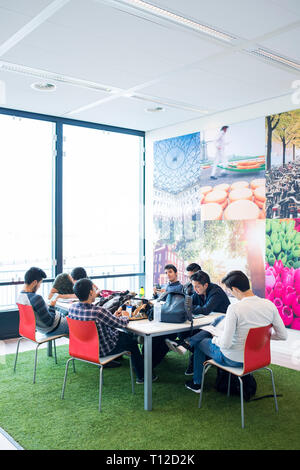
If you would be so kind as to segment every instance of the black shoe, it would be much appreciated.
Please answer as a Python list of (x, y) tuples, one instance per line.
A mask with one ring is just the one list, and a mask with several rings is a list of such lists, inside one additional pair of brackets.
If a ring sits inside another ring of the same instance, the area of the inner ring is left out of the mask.
[(217, 180), (217, 177), (215, 176), (210, 176), (210, 179)]
[(201, 385), (197, 384), (196, 384), (192, 381), (187, 381), (185, 384), (185, 386), (186, 388), (191, 390), (195, 392), (196, 393), (200, 393), (201, 391)]
[(113, 360), (111, 361), (102, 367), (107, 368), (116, 368), (121, 366), (121, 363), (115, 360)]

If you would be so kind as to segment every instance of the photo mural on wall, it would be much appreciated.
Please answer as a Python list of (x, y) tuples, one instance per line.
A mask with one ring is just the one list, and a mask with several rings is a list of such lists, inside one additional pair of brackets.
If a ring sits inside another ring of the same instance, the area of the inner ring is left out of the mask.
[(266, 131), (266, 264), (266, 289), (265, 296), (275, 304), (287, 328), (300, 330), (300, 199), (300, 110), (295, 110), (266, 117), (265, 127)]
[(217, 129), (208, 129), (197, 133), (156, 142), (154, 148), (154, 283), (165, 284), (164, 266), (169, 263), (177, 265), (180, 282), (187, 282), (185, 268), (189, 263), (196, 262), (209, 274), (213, 282), (220, 284), (223, 276), (233, 269), (242, 270), (249, 276), (253, 290), (257, 296), (269, 298), (276, 306), (287, 328), (300, 329), (300, 200), (299, 192), (300, 176), (300, 109), (289, 112), (232, 125), (225, 124)]
[(201, 206), (201, 220), (253, 220), (265, 218), (265, 151), (264, 118), (227, 126), (226, 124), (219, 129), (209, 129), (204, 132), (206, 144), (206, 158), (207, 164), (201, 175), (201, 184), (200, 191), (202, 195)]
[[(187, 135), (154, 142), (154, 284), (163, 284), (165, 280), (163, 267), (169, 263), (177, 265), (179, 281), (186, 282), (185, 266), (192, 262), (198, 262), (211, 275), (213, 282), (219, 282), (228, 271), (241, 265), (255, 280), (257, 292), (264, 296), (264, 254), (260, 253), (260, 261), (253, 264), (250, 256), (251, 242), (250, 234), (258, 231), (248, 231), (247, 225), (239, 223), (245, 221), (259, 221), (264, 218), (265, 186), (265, 163), (264, 158), (265, 142), (264, 118), (215, 129), (210, 129)], [(229, 247), (226, 255), (219, 253), (219, 260), (207, 262), (213, 259), (213, 245), (224, 236)], [(240, 243), (244, 250), (242, 259), (240, 253), (242, 248), (235, 244), (235, 234), (239, 234)], [(260, 224), (261, 241), (264, 251), (264, 225)], [(206, 236), (210, 231), (210, 245)], [(257, 277), (253, 274), (258, 265)], [(224, 149), (218, 149), (221, 141)], [(210, 251), (209, 258), (204, 255)]]
[(266, 214), (267, 218), (296, 218), (300, 216), (300, 199), (299, 195), (300, 185), (300, 109), (266, 117)]

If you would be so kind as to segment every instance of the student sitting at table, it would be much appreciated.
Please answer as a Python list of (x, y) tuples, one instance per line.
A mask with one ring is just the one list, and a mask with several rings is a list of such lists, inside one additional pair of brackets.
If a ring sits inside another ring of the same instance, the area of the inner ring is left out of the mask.
[[(136, 384), (144, 384), (144, 364), (142, 356), (140, 353), (136, 339), (130, 334), (118, 330), (125, 328), (129, 321), (129, 317), (122, 317), (121, 310), (113, 314), (104, 308), (93, 304), (96, 298), (97, 294), (95, 287), (90, 279), (85, 278), (77, 281), (74, 286), (74, 292), (80, 301), (71, 305), (69, 311), (68, 317), (76, 320), (85, 321), (95, 321), (97, 327), (99, 338), (99, 355), (102, 357), (119, 353), (123, 351), (127, 351), (131, 352), (132, 361), (133, 367), (137, 377)], [(153, 381), (158, 378), (153, 375)]]
[(38, 295), (37, 292), (41, 285), (43, 280), (47, 277), (45, 272), (41, 269), (36, 267), (32, 267), (25, 273), (24, 282), (24, 287), (18, 297), (17, 303), (24, 305), (31, 305), (35, 314), (36, 324), (36, 329), (40, 332), (53, 335), (65, 334), (69, 333), (66, 317), (58, 312), (52, 307), (47, 306), (42, 296)]
[(155, 286), (154, 289), (154, 293), (153, 298), (156, 299), (160, 296), (166, 293), (172, 292), (175, 293), (182, 293), (183, 291), (183, 286), (179, 280), (178, 281), (178, 277), (177, 268), (172, 264), (168, 264), (164, 267), (165, 275), (166, 275), (168, 279), (168, 283), (165, 289), (162, 289), (158, 290)]
[(196, 273), (196, 272), (201, 271), (201, 267), (199, 264), (195, 263), (190, 263), (186, 268), (186, 273), (189, 280), (184, 286), (184, 293), (187, 295), (192, 295), (195, 293), (191, 280), (191, 276)]
[(186, 347), (194, 346), (194, 374), (193, 381), (186, 382), (185, 386), (196, 393), (200, 393), (203, 367), (203, 363), (207, 357), (211, 358), (222, 365), (233, 367), (243, 367), (244, 349), (246, 338), (250, 328), (266, 326), (272, 324), (273, 329), (271, 336), (271, 340), (286, 340), (287, 336), (286, 329), (276, 307), (271, 301), (256, 296), (251, 289), (248, 277), (242, 271), (232, 271), (223, 278), (222, 282), (234, 297), (240, 301), (230, 305), (224, 318), (224, 327), (221, 334), (218, 334), (212, 338), (205, 338), (200, 341), (195, 341), (194, 336), (186, 341)]
[[(52, 287), (49, 294), (48, 298), (50, 301), (54, 294), (58, 294), (54, 300), (50, 304), (51, 306), (55, 306), (56, 302), (59, 298), (66, 299), (73, 299), (71, 298), (77, 299), (76, 295), (74, 294), (73, 287), (76, 281), (87, 277), (86, 270), (82, 267), (75, 267), (71, 272), (71, 274), (63, 273), (59, 274), (55, 279)], [(98, 293), (99, 289), (95, 286)]]
[[(193, 303), (193, 315), (208, 315), (213, 312), (222, 313), (226, 313), (227, 309), (230, 304), (229, 298), (223, 289), (219, 286), (217, 284), (211, 283), (209, 275), (203, 271), (199, 271), (193, 274), (190, 277), (194, 290), (194, 294), (192, 295)], [(186, 334), (179, 335), (179, 341), (166, 340), (166, 344), (170, 349), (184, 355), (186, 349), (181, 345), (183, 345)], [(194, 360), (193, 353), (190, 358), (188, 366), (185, 372), (185, 375), (193, 375)], [(202, 338), (210, 335), (206, 332), (196, 333), (202, 337)]]

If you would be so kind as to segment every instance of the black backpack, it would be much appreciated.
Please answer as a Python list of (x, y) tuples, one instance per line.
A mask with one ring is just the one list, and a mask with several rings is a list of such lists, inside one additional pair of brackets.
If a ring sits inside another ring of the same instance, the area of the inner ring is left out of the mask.
[[(255, 395), (257, 387), (257, 384), (253, 374), (248, 374), (241, 378), (243, 383), (243, 396), (245, 401), (250, 401), (251, 397)], [(229, 373), (223, 369), (217, 368), (217, 376), (216, 380), (215, 387), (219, 392), (227, 394)], [(232, 374), (230, 381), (230, 395), (240, 395), (240, 383), (238, 377)]]
[[(158, 301), (162, 301), (161, 308), (161, 322), (172, 323), (182, 323), (188, 320), (191, 322), (191, 329), (193, 326), (193, 318), (192, 314), (193, 312), (192, 297), (178, 292), (169, 292), (161, 296)], [(153, 306), (148, 313), (148, 318), (151, 322), (153, 319)]]

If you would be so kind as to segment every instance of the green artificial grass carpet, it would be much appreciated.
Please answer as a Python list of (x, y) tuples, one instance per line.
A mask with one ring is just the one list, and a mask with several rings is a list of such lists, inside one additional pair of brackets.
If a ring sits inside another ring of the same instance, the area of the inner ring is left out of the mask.
[[(218, 450), (279, 449), (294, 450), (300, 448), (300, 372), (272, 365), (277, 393), (284, 395), (278, 398), (279, 412), (275, 412), (273, 397), (245, 403), (245, 429), (241, 428), (239, 397), (235, 396), (228, 398), (214, 389), (216, 369), (211, 367), (206, 376), (202, 408), (198, 408), (199, 395), (185, 388), (183, 383), (191, 378), (184, 375), (188, 357), (170, 353), (156, 370), (159, 380), (153, 384), (153, 412), (144, 411), (143, 385), (135, 385), (135, 395), (132, 395), (128, 360), (123, 357), (121, 368), (105, 369), (101, 414), (98, 410), (98, 394), (99, 372), (97, 367), (76, 361), (76, 374), (70, 365), (64, 401), (60, 398), (69, 346), (59, 346), (57, 350), (58, 364), (43, 350), (39, 350), (36, 384), (32, 385), (33, 373), (34, 351), (19, 353), (16, 373), (13, 373), (14, 355), (8, 355), (0, 363), (0, 426), (16, 440), (25, 450), (52, 450), (65, 449), (86, 450), (90, 449), (121, 450), (189, 450), (214, 449)], [(254, 374), (257, 381), (257, 396), (273, 393), (268, 371), (260, 371)]]

